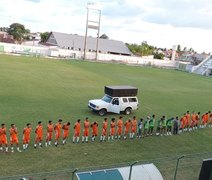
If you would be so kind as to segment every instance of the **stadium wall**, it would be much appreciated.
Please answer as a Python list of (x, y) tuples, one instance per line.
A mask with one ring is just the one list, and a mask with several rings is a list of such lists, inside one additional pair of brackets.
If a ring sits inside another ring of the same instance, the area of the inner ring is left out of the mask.
[[(65, 49), (60, 49), (56, 47), (38, 46), (30, 46), (14, 44), (2, 43), (0, 43), (0, 53), (16, 54), (20, 55), (37, 56), (53, 57), (57, 58), (74, 59), (83, 59), (84, 55), (84, 52)], [(132, 65), (152, 66), (156, 67), (177, 69), (176, 68), (178, 67), (178, 63), (177, 61), (165, 60), (151, 59), (147, 57), (143, 58), (142, 57), (128, 56), (119, 55), (107, 54), (99, 53), (98, 56), (98, 61), (104, 61), (108, 62), (111, 61)], [(91, 60), (95, 60), (96, 56), (96, 52), (87, 52), (86, 55), (86, 59)]]

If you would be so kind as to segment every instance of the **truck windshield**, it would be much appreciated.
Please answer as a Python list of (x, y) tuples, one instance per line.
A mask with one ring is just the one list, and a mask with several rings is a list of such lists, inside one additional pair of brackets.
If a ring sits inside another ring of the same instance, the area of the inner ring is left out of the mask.
[(112, 98), (106, 95), (101, 99), (104, 101), (108, 103), (110, 103), (112, 99)]

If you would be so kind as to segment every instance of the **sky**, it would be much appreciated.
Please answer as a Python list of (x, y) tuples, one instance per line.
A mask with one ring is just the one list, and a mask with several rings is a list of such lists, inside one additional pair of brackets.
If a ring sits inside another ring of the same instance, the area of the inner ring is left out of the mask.
[[(182, 49), (185, 47), (191, 48), (200, 53), (203, 52), (212, 52), (212, 0), (97, 0), (24, 0), (0, 0), (0, 27), (6, 27), (15, 22), (21, 23), (32, 32), (38, 32), (53, 31), (74, 34), (85, 35), (87, 11), (87, 4), (91, 2), (100, 4), (101, 12), (100, 31), (100, 35), (105, 34), (111, 39), (123, 41), (125, 43), (131, 43), (140, 44), (144, 41), (151, 45), (163, 48), (171, 48), (175, 45), (180, 44)], [(98, 11), (90, 11), (88, 19), (96, 21), (98, 17)], [(97, 35), (97, 31), (89, 28), (88, 35), (95, 36)]]

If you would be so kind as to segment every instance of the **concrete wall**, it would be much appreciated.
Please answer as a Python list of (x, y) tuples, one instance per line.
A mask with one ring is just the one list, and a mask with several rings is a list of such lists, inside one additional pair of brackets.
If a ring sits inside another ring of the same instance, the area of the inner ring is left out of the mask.
[[(7, 53), (13, 53), (26, 55), (39, 56), (55, 57), (60, 58), (66, 58), (83, 59), (84, 55), (84, 52), (80, 51), (76, 51), (65, 49), (60, 49), (55, 47), (37, 46), (32, 46), (20, 45), (14, 44), (0, 43), (0, 52)], [(153, 66), (158, 67), (173, 68), (177, 68), (178, 64), (178, 62), (169, 60), (162, 60), (152, 59), (148, 57), (142, 58), (143, 57), (125, 56), (119, 55), (105, 54), (99, 53), (98, 56), (98, 60), (101, 61), (114, 61), (127, 64), (136, 65)], [(91, 60), (95, 60), (96, 58), (96, 53), (92, 52), (87, 52), (86, 55), (86, 59)]]

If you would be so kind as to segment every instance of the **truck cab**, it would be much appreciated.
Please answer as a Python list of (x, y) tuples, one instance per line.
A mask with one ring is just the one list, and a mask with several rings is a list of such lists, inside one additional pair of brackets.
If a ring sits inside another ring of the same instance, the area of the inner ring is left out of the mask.
[(89, 100), (88, 105), (89, 108), (93, 111), (97, 112), (100, 116), (104, 116), (107, 112), (110, 112), (119, 114), (122, 112), (123, 112), (128, 115), (129, 114), (131, 114), (131, 111), (134, 110), (138, 109), (138, 104), (139, 106), (138, 99), (137, 97), (136, 97), (138, 89), (134, 87), (130, 86), (105, 86), (105, 94), (102, 99), (99, 99)]

